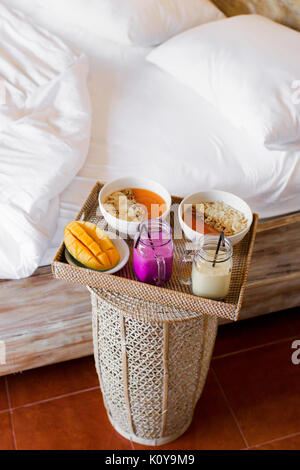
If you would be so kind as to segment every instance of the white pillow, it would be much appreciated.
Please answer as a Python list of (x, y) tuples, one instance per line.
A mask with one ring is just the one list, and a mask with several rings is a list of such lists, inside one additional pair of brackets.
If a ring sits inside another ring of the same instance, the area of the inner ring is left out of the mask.
[(80, 30), (84, 29), (96, 33), (103, 37), (125, 44), (133, 44), (147, 47), (156, 45), (181, 32), (197, 25), (224, 18), (224, 14), (208, 0), (38, 0), (39, 7), (54, 12), (66, 21), (77, 25)]
[(171, 74), (185, 84), (191, 87), (204, 98), (213, 104), (237, 127), (246, 129), (253, 137), (263, 143), (269, 148), (283, 148), (294, 142), (300, 141), (300, 102), (299, 98), (300, 78), (300, 33), (258, 15), (242, 15), (207, 24), (188, 31), (172, 39), (155, 49), (148, 55), (147, 59)]

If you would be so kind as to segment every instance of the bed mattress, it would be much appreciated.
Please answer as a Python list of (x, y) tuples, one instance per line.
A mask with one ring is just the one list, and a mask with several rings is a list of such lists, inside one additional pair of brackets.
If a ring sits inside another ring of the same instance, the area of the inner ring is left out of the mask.
[(56, 233), (41, 264), (49, 264), (61, 239), (64, 225), (74, 217), (96, 180), (105, 181), (121, 176), (130, 175), (147, 176), (164, 184), (171, 193), (181, 196), (191, 192), (207, 189), (220, 189), (232, 192), (243, 198), (263, 218), (272, 217), (300, 210), (300, 148), (293, 151), (269, 151), (250, 137), (246, 133), (236, 129), (212, 106), (188, 88), (146, 61), (147, 49), (119, 45), (101, 38), (101, 34), (94, 35), (88, 32), (79, 30), (53, 14), (46, 14), (36, 0), (13, 0), (8, 2), (29, 13), (33, 19), (57, 34), (88, 55), (90, 62), (89, 86), (93, 110), (92, 138), (88, 157), (82, 169), (60, 197), (60, 215)]

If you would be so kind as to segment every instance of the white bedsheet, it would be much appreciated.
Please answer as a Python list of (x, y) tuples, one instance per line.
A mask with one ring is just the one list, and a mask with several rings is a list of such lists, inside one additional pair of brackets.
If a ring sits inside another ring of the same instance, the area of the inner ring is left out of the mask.
[(123, 46), (101, 39), (100, 35), (93, 35), (67, 24), (67, 18), (60, 18), (46, 11), (46, 0), (9, 0), (14, 4), (31, 13), (33, 18), (75, 45), (89, 56), (91, 64), (89, 86), (93, 109), (92, 140), (88, 156), (85, 164), (76, 177), (60, 197), (60, 217), (57, 231), (43, 260), (44, 265), (50, 261), (62, 236), (63, 224), (72, 219), (96, 180), (106, 180), (127, 174), (146, 175), (161, 182), (174, 194), (183, 195), (193, 191), (215, 188), (231, 191), (245, 199), (263, 218), (300, 210), (300, 150), (286, 152), (270, 151), (252, 140), (245, 132), (236, 131), (210, 104), (144, 59), (149, 50)]
[(90, 132), (90, 108), (87, 87), (87, 59), (82, 55), (74, 52), (59, 39), (43, 30), (33, 27), (18, 14), (13, 12), (0, 3), (0, 76), (1, 80), (0, 133), (0, 278), (19, 278), (31, 275), (39, 265), (46, 249), (55, 231), (59, 207), (59, 195), (74, 177), (83, 164), (88, 148)]

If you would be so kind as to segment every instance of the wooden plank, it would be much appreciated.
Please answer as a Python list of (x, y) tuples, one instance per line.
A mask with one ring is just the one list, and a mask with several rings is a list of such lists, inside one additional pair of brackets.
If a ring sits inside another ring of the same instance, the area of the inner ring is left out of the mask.
[(212, 0), (227, 16), (231, 16), (240, 14), (255, 13), (268, 17), (276, 21), (296, 29), (300, 31), (300, 0)]
[(283, 310), (300, 306), (300, 271), (299, 273), (284, 277), (278, 278), (279, 279), (274, 278), (272, 282), (266, 282), (262, 281), (248, 285), (245, 293), (243, 306), (240, 318), (241, 320), (252, 317), (271, 313), (275, 311)]
[(295, 307), (300, 305), (300, 213), (297, 213), (263, 222), (259, 224), (259, 228), (257, 232), (252, 261), (249, 272), (248, 280), (242, 309), (240, 319), (248, 318), (254, 316)]
[(14, 281), (3, 281), (0, 285), (0, 341), (4, 341), (6, 345), (6, 364), (0, 364), (0, 375), (2, 375), (92, 354), (92, 334), (90, 296), (85, 287), (66, 284), (53, 278), (50, 267), (40, 268), (36, 274), (30, 278)]
[(284, 277), (292, 273), (300, 273), (300, 217), (296, 217), (290, 216), (288, 223), (285, 219), (285, 226), (275, 220), (271, 229), (269, 222), (265, 225), (266, 230), (263, 229), (258, 231), (248, 278), (248, 284), (266, 279), (270, 280)]
[(296, 212), (291, 214), (280, 217), (279, 217), (264, 221), (260, 221), (257, 229), (257, 233), (260, 232), (264, 232), (268, 230), (277, 229), (277, 228), (287, 226), (295, 223), (300, 222), (300, 212)]

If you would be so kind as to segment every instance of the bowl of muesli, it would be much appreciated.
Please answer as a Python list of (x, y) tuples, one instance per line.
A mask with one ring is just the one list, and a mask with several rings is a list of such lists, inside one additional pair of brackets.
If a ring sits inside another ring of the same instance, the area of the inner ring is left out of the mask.
[(154, 219), (158, 218), (164, 221), (170, 212), (171, 204), (171, 197), (168, 191), (159, 183), (148, 178), (136, 177), (123, 177), (114, 180), (104, 185), (99, 194), (99, 204), (102, 215), (110, 227), (118, 231), (123, 235), (128, 235), (133, 239), (140, 224), (148, 219)]
[(183, 199), (178, 209), (178, 216), (181, 227), (186, 237), (193, 242), (201, 242), (205, 234), (220, 234), (223, 232), (227, 239), (234, 245), (240, 242), (248, 232), (251, 226), (253, 218), (252, 212), (248, 204), (244, 200), (233, 194), (228, 192), (217, 190), (211, 190), (190, 194)]

